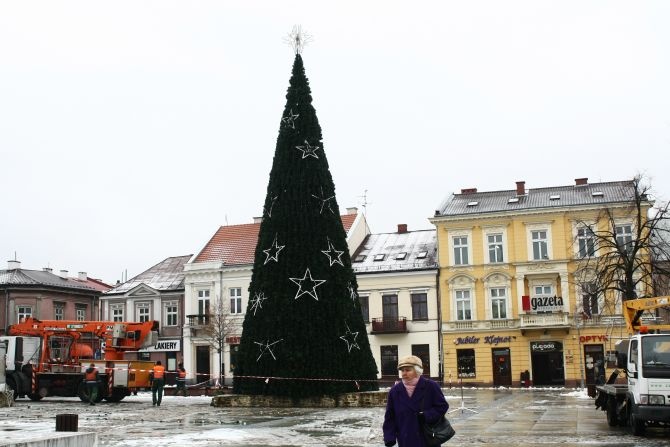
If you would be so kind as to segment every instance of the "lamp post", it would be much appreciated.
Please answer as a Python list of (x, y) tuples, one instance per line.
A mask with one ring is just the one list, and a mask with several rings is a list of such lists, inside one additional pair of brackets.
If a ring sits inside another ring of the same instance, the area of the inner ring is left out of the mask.
[(578, 348), (578, 352), (580, 375), (580, 388), (584, 389), (585, 385), (584, 370), (582, 354), (582, 347), (580, 333), (580, 328), (581, 320), (578, 316), (577, 311), (577, 306), (575, 303), (575, 311), (574, 316), (575, 324), (577, 331)]

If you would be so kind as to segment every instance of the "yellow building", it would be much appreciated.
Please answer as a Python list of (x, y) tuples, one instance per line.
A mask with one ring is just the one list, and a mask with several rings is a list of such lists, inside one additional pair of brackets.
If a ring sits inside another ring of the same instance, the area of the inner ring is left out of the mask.
[(601, 365), (607, 364), (616, 339), (626, 336), (619, 304), (614, 300), (590, 293), (584, 279), (583, 256), (596, 258), (599, 254), (592, 234), (585, 230), (588, 224), (607, 225), (597, 220), (603, 208), (613, 212), (616, 233), (624, 242), (633, 237), (634, 222), (629, 212), (635, 186), (632, 181), (593, 183), (582, 177), (573, 185), (526, 190), (524, 182), (516, 182), (516, 188), (511, 190), (480, 192), (473, 188), (448, 196), (431, 219), (437, 230), (439, 268), (439, 291), (442, 319), (444, 382), (476, 385), (513, 386), (528, 384), (539, 386), (572, 386), (595, 383)]

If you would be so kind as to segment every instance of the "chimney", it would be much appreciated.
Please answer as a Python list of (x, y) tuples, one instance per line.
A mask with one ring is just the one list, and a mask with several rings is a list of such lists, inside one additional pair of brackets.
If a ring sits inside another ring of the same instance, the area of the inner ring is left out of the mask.
[(87, 281), (87, 272), (78, 272), (78, 279), (82, 281)]
[(347, 209), (346, 207), (347, 214), (351, 215), (353, 214), (357, 214), (358, 208), (356, 207), (348, 207)]
[(516, 184), (516, 194), (517, 196), (521, 196), (525, 195), (525, 181), (517, 181)]
[(576, 178), (575, 180), (575, 184), (576, 186), (587, 185), (588, 183), (588, 178)]
[(20, 269), (21, 267), (21, 262), (16, 260), (9, 260), (8, 263), (8, 270)]
[(463, 188), (465, 189), (461, 189), (461, 194), (472, 194), (477, 193), (477, 188)]
[(67, 279), (68, 277), (68, 270), (60, 270), (60, 275), (63, 279)]
[(397, 233), (407, 233), (407, 224), (398, 224), (397, 227)]
[(52, 273), (53, 269), (49, 267), (44, 267), (43, 270), (45, 272)]
[(253, 223), (261, 223), (263, 218), (261, 217), (253, 217)]

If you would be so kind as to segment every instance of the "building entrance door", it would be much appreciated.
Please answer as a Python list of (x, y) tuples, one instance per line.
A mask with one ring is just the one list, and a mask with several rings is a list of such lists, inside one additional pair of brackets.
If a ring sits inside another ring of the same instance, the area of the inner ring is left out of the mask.
[(493, 386), (511, 386), (512, 384), (510, 350), (509, 348), (493, 348), (492, 352)]
[(535, 341), (530, 343), (532, 370), (532, 379), (533, 385), (540, 386), (565, 386), (565, 374), (563, 360), (563, 347), (561, 342), (555, 341), (543, 341)]
[(210, 352), (209, 346), (196, 346), (196, 383), (201, 383), (206, 381), (210, 379)]
[(585, 382), (587, 386), (600, 385), (605, 384), (604, 351), (603, 344), (585, 344), (584, 349)]

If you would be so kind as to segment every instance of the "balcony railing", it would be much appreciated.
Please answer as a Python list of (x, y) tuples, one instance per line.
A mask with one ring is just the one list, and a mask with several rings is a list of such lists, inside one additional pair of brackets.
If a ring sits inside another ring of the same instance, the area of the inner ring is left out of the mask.
[(210, 316), (205, 314), (198, 314), (194, 315), (186, 315), (187, 323), (188, 321), (188, 326), (195, 327), (200, 327), (208, 325)]
[(520, 314), (520, 328), (537, 327), (564, 327), (570, 325), (569, 315), (566, 313), (548, 313), (544, 314)]
[(444, 322), (443, 326), (443, 330), (448, 331), (463, 331), (474, 330), (501, 329), (513, 329), (519, 327), (519, 319), (492, 319), (490, 320), (453, 320)]
[(395, 318), (373, 318), (371, 322), (372, 326), (371, 334), (390, 333), (402, 333), (407, 331), (406, 317), (397, 317)]

